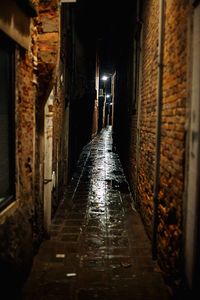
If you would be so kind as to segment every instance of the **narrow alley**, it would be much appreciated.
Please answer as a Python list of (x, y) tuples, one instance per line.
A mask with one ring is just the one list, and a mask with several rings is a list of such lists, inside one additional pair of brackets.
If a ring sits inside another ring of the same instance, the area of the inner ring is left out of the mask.
[(0, 0), (0, 287), (2, 300), (21, 300), (82, 299), (121, 300), (131, 299), (138, 300), (200, 300), (200, 78), (200, 0), (135, 0), (127, 1), (105, 0)]
[(32, 271), (25, 287), (23, 299), (44, 300), (57, 299), (90, 300), (94, 299), (111, 300), (131, 299), (140, 300), (167, 300), (169, 296), (157, 263), (151, 260), (151, 247), (140, 218), (134, 207), (133, 201), (118, 155), (112, 151), (112, 130), (110, 125), (102, 131), (93, 141), (86, 145), (81, 155), (71, 182), (67, 188), (64, 197), (52, 222), (50, 233), (50, 239), (43, 242), (39, 251), (34, 260)]

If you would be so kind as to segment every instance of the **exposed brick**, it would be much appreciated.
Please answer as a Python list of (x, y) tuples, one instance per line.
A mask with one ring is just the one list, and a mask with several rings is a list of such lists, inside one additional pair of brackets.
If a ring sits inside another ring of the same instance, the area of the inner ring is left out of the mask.
[[(184, 172), (185, 142), (186, 106), (187, 98), (187, 88), (186, 84), (187, 72), (187, 49), (188, 1), (171, 1), (165, 1), (164, 45), (163, 62), (163, 79), (162, 83), (163, 91), (161, 123), (160, 176), (159, 205), (158, 244), (158, 252), (159, 262), (165, 272), (173, 277), (177, 275), (180, 271), (180, 243), (182, 236), (182, 211)], [(130, 130), (131, 134), (130, 141), (129, 177), (134, 193), (137, 197), (137, 203), (149, 236), (151, 237), (152, 231), (153, 197), (153, 191), (155, 168), (156, 115), (156, 106), (158, 79), (158, 25), (159, 1), (153, 0), (146, 0), (143, 8), (142, 17), (143, 21), (142, 68), (140, 97), (141, 101), (140, 105), (141, 109), (137, 111), (131, 118), (130, 125)], [(138, 127), (137, 129), (137, 118), (139, 118)]]

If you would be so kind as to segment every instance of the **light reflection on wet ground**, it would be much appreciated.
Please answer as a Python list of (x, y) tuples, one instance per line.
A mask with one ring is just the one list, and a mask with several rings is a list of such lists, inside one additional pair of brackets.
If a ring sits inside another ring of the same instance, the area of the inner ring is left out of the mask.
[[(133, 208), (132, 198), (129, 189), (118, 155), (112, 152), (112, 133), (110, 127), (101, 132), (92, 142), (85, 147), (82, 153), (72, 180), (66, 190), (64, 199), (60, 206), (52, 223), (51, 230), (51, 239), (43, 243), (35, 260), (32, 272), (24, 291), (24, 299), (66, 299), (77, 300), (108, 299), (163, 300), (169, 299), (166, 290), (163, 280), (155, 261), (152, 261), (150, 245), (139, 216)], [(58, 259), (57, 254), (61, 254)]]

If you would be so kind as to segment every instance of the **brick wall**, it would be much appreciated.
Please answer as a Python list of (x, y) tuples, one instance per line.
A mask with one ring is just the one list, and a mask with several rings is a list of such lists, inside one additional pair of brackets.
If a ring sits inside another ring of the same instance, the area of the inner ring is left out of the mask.
[[(121, 47), (117, 48), (116, 77), (116, 89), (114, 107), (113, 141), (119, 154), (128, 176), (137, 207), (140, 212), (143, 221), (149, 238), (152, 239), (152, 234), (154, 207), (154, 191), (156, 148), (156, 129), (158, 86), (158, 73), (159, 69), (158, 62), (159, 22), (160, 0), (145, 0), (140, 2), (141, 20), (136, 17), (133, 12), (132, 18), (134, 26), (126, 28), (122, 34), (119, 29), (117, 37)], [(163, 69), (162, 88), (163, 92), (161, 122), (160, 153), (159, 161), (160, 165), (159, 171), (158, 218), (158, 227), (156, 228), (157, 240), (158, 261), (167, 278), (171, 278), (171, 283), (177, 282), (177, 278), (181, 277), (183, 268), (182, 248), (183, 214), (182, 209), (183, 205), (184, 173), (185, 164), (184, 160), (185, 154), (185, 130), (187, 121), (186, 117), (187, 93), (187, 49), (190, 45), (187, 41), (189, 10), (189, 0), (166, 0), (164, 9), (163, 62)], [(134, 97), (129, 90), (133, 88), (134, 75), (130, 73), (133, 72), (133, 43), (132, 39), (139, 37), (140, 26), (142, 26), (141, 36), (142, 40), (141, 67), (141, 81), (139, 85), (139, 91), (135, 104), (133, 103)]]
[(16, 114), (17, 118), (16, 122), (17, 128), (16, 127), (17, 145), (17, 180), (19, 185), (18, 188), (17, 198), (26, 198), (26, 201), (32, 201), (34, 186), (34, 177), (33, 179), (34, 171), (34, 144), (35, 122), (35, 106), (36, 88), (33, 82), (34, 78), (33, 75), (32, 60), (31, 53), (28, 54), (21, 50), (18, 58), (19, 58), (17, 65), (17, 93)]
[(16, 151), (16, 201), (9, 207), (5, 211), (1, 212), (0, 223), (0, 275), (2, 286), (2, 291), (4, 287), (8, 296), (12, 293), (17, 295), (17, 290), (24, 281), (31, 267), (34, 251), (33, 241), (34, 231), (34, 224), (33, 220), (34, 210), (35, 184), (35, 118), (36, 84), (33, 65), (34, 53), (36, 45), (34, 38), (35, 36), (33, 22), (31, 26), (32, 45), (31, 50), (27, 51), (18, 46), (16, 48), (16, 98), (15, 105)]
[(60, 37), (59, 36), (59, 31), (60, 17), (59, 13), (58, 0), (49, 1), (41, 0), (39, 3), (38, 9), (39, 13), (37, 21), (38, 39), (37, 37), (38, 51), (38, 81), (39, 85), (38, 90), (38, 98), (40, 105), (45, 103), (50, 93), (56, 78), (57, 64), (59, 56), (60, 47), (59, 46)]
[(137, 113), (131, 116), (130, 125), (130, 134), (129, 136), (130, 140), (129, 153), (128, 158), (129, 156), (128, 168), (127, 172), (128, 174), (130, 185), (135, 201), (136, 199), (136, 194), (137, 176), (137, 153), (136, 155), (137, 149)]
[[(58, 0), (48, 1), (42, 0), (37, 2), (38, 16), (35, 20), (36, 40), (36, 45), (37, 49), (35, 62), (36, 68), (37, 91), (36, 102), (36, 162), (35, 166), (36, 196), (36, 240), (42, 238), (40, 234), (44, 234), (43, 223), (43, 187), (44, 165), (44, 106), (50, 94), (56, 83), (58, 68), (58, 62), (60, 51), (60, 35), (59, 30), (60, 18)], [(56, 157), (54, 155), (53, 161), (53, 165), (57, 165), (55, 161)], [(55, 135), (55, 142), (53, 139), (54, 147), (57, 139)], [(57, 116), (57, 110), (55, 107), (55, 113)], [(55, 98), (55, 104), (58, 98)], [(58, 196), (54, 196), (55, 199)]]
[[(0, 220), (0, 236), (1, 240), (0, 249), (0, 275), (2, 286), (4, 287), (9, 298), (9, 291), (17, 296), (17, 290), (26, 278), (32, 263), (34, 252), (44, 237), (43, 220), (43, 169), (42, 165), (43, 161), (43, 147), (42, 143), (44, 119), (43, 109), (49, 93), (55, 81), (55, 77), (59, 50), (59, 18), (57, 1), (39, 1), (34, 1), (39, 12), (39, 16), (31, 20), (31, 42), (29, 50), (25, 50), (17, 45), (16, 58), (16, 165), (16, 201), (7, 209), (1, 213)], [(60, 109), (57, 104), (55, 111), (55, 118), (59, 119)], [(57, 133), (60, 129), (59, 123), (57, 128), (55, 128), (55, 140), (57, 140)], [(5, 288), (12, 286), (11, 290)]]
[(183, 215), (182, 217), (183, 197), (184, 171), (185, 140), (186, 104), (186, 87), (187, 53), (187, 33), (188, 11), (187, 1), (166, 1), (165, 41), (164, 44), (164, 63), (163, 88), (162, 132), (160, 166), (160, 177), (159, 210), (158, 243), (159, 262), (162, 266), (169, 274), (173, 272), (175, 276), (180, 266), (181, 242)]
[(139, 147), (139, 155), (137, 181), (138, 179), (138, 201), (140, 204), (141, 212), (148, 232), (151, 236), (152, 213), (153, 205), (153, 189), (154, 179), (155, 157), (156, 110), (157, 88), (158, 73), (157, 66), (157, 61), (158, 51), (157, 47), (158, 39), (158, 20), (159, 2), (156, 0), (146, 1), (145, 9), (143, 13), (143, 18), (144, 22), (143, 27), (142, 74), (141, 91), (141, 99), (139, 115), (139, 131), (140, 137), (137, 142)]
[[(188, 1), (176, 0), (178, 1), (165, 1), (166, 5), (165, 10), (164, 58), (163, 83), (163, 95), (161, 129), (160, 177), (160, 182), (158, 216), (158, 230), (157, 234), (158, 242), (158, 261), (165, 274), (171, 276), (172, 280), (180, 275), (181, 269), (181, 245), (183, 214), (182, 216), (183, 198), (184, 170), (185, 142), (186, 104), (187, 50), (187, 33), (188, 11)], [(158, 78), (158, 41), (159, 1), (155, 0), (146, 0), (142, 10), (143, 28), (142, 61), (142, 74), (140, 95), (141, 99), (140, 105), (137, 107), (136, 114), (132, 115), (130, 124), (131, 132), (130, 137), (131, 141), (129, 149), (130, 153), (130, 158), (128, 170), (130, 181), (133, 189), (133, 193), (137, 196), (137, 203), (148, 234), (151, 239), (152, 232), (153, 202), (153, 194), (155, 162), (156, 120), (156, 105)], [(139, 119), (139, 137), (137, 137), (137, 116)], [(138, 147), (139, 155), (135, 155)]]

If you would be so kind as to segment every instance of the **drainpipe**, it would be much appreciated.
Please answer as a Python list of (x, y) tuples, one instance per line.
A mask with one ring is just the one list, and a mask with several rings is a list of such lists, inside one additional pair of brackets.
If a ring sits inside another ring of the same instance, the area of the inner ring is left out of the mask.
[(156, 106), (157, 110), (156, 129), (156, 141), (155, 166), (154, 185), (154, 189), (153, 191), (154, 195), (153, 202), (154, 200), (153, 207), (153, 213), (152, 236), (152, 255), (153, 259), (157, 259), (157, 238), (158, 216), (158, 198), (160, 178), (160, 155), (161, 133), (161, 119), (162, 107), (163, 87), (162, 83), (163, 77), (163, 48), (164, 26), (164, 4), (165, 0), (160, 0), (159, 3), (160, 8), (159, 13), (159, 29), (158, 52), (158, 83), (157, 90), (158, 88), (157, 97), (157, 101)]

